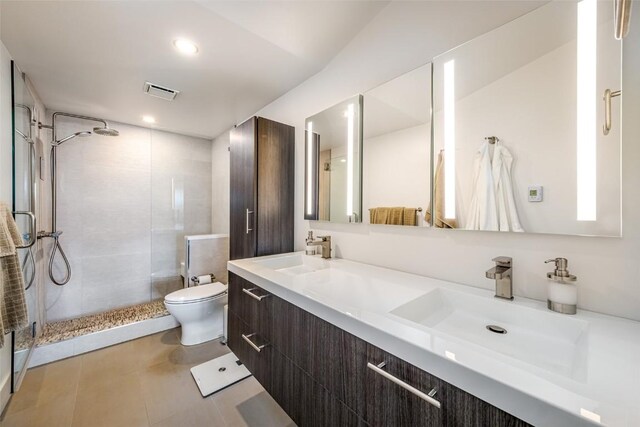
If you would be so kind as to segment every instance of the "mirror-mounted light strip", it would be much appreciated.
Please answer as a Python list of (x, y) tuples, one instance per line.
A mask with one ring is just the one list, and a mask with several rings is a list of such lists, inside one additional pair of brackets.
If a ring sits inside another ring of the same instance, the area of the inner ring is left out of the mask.
[(596, 78), (597, 20), (597, 0), (582, 0), (577, 5), (577, 118), (576, 139), (577, 177), (577, 221), (596, 221), (596, 194), (597, 186), (596, 163), (596, 107), (597, 97)]
[(346, 213), (349, 219), (353, 214), (353, 193), (354, 171), (354, 105), (350, 103), (345, 114), (347, 118), (347, 180)]
[(307, 126), (306, 135), (306, 141), (307, 165), (306, 169), (307, 173), (306, 180), (306, 193), (307, 195), (306, 212), (307, 215), (313, 215), (313, 191), (312, 193), (313, 180), (313, 123), (310, 121)]
[(456, 219), (455, 168), (455, 64), (454, 60), (450, 60), (444, 64), (444, 138), (445, 160), (444, 170), (445, 176), (445, 205), (444, 214), (447, 219)]

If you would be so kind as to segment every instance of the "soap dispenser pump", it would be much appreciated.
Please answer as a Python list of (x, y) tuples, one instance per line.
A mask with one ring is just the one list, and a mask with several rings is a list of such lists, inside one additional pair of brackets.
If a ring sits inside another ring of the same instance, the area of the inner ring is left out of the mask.
[(546, 260), (545, 263), (555, 262), (555, 271), (547, 273), (547, 277), (550, 281), (548, 287), (548, 299), (547, 303), (548, 309), (559, 313), (568, 314), (576, 314), (577, 310), (577, 277), (569, 273), (568, 268), (568, 261), (565, 257)]

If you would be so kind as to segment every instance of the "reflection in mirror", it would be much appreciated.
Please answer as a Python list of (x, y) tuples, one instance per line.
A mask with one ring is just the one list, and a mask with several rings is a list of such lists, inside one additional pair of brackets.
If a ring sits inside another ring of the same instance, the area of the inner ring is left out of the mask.
[(621, 89), (621, 44), (613, 38), (613, 14), (609, 3), (592, 0), (551, 2), (513, 21), (434, 59), (434, 149), (444, 155), (442, 179), (445, 185), (434, 185), (435, 197), (444, 203), (435, 211), (436, 221), (453, 221), (461, 229), (545, 233), (619, 236), (621, 228), (620, 109), (619, 97), (611, 99), (613, 120), (608, 135), (603, 132), (605, 117), (604, 93), (608, 89), (614, 92)]
[(357, 95), (307, 119), (305, 125), (305, 219), (346, 223), (362, 221), (361, 175), (362, 151), (362, 95)]
[(413, 226), (428, 225), (428, 208), (430, 204), (431, 131), (431, 63), (400, 76), (369, 91), (364, 94), (363, 190), (364, 222), (375, 224), (383, 224)]

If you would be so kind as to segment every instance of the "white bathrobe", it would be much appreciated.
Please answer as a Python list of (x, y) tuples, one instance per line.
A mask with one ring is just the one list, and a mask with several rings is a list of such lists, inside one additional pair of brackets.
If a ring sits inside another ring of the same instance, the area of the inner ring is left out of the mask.
[(492, 158), (489, 142), (485, 141), (476, 154), (472, 178), (472, 198), (465, 227), (470, 230), (482, 230), (523, 232), (517, 213), (511, 180), (511, 167), (513, 159), (510, 153), (500, 142), (496, 142)]

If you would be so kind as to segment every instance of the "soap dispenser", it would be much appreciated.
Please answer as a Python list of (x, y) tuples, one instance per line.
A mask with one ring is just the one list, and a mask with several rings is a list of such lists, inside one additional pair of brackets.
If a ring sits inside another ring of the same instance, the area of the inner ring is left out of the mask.
[(555, 271), (547, 273), (547, 277), (550, 281), (548, 285), (548, 299), (547, 303), (548, 309), (559, 313), (568, 314), (576, 314), (577, 308), (577, 288), (576, 284), (577, 280), (576, 276), (570, 274), (568, 270), (568, 261), (565, 257), (546, 260), (545, 263), (555, 262)]

